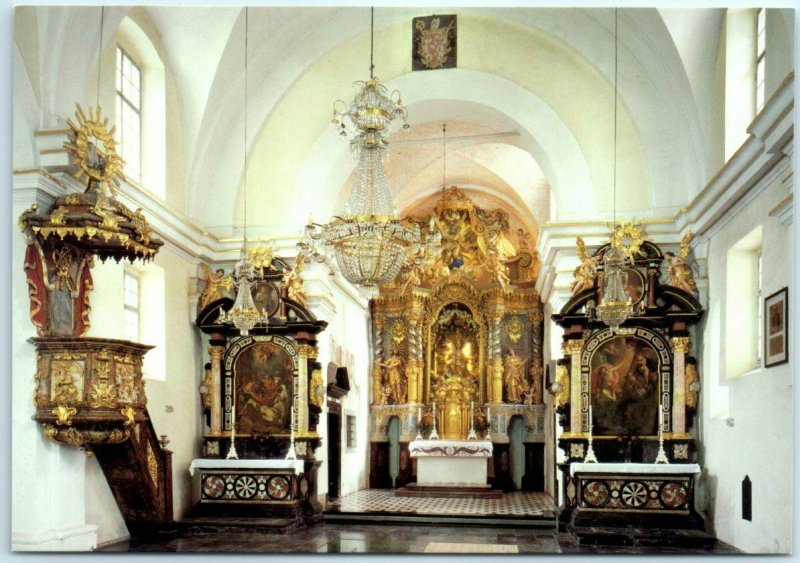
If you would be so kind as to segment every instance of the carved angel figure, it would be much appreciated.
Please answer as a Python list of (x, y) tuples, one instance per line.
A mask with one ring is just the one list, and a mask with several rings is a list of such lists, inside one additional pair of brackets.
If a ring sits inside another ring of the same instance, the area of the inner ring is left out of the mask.
[(676, 287), (696, 296), (698, 292), (693, 273), (691, 269), (685, 260), (690, 250), (689, 245), (691, 238), (691, 232), (687, 231), (681, 242), (680, 249), (677, 255), (671, 252), (666, 252), (664, 261), (668, 264), (667, 272), (669, 279), (667, 284)]
[(576, 295), (587, 289), (593, 287), (595, 279), (597, 275), (597, 266), (601, 256), (590, 256), (581, 237), (577, 237), (576, 241), (577, 245), (577, 254), (581, 262), (574, 270), (574, 278), (571, 284), (572, 295)]
[(305, 307), (307, 304), (303, 281), (300, 275), (305, 262), (305, 254), (301, 253), (297, 257), (294, 269), (286, 269), (283, 274), (283, 286), (286, 292), (286, 297), (300, 304)]
[(223, 297), (225, 293), (231, 293), (233, 288), (233, 281), (230, 276), (226, 276), (223, 269), (218, 269), (214, 272), (204, 263), (200, 263), (200, 267), (203, 273), (203, 278), (201, 278), (205, 283), (199, 299), (199, 309), (203, 310), (206, 306), (214, 301)]

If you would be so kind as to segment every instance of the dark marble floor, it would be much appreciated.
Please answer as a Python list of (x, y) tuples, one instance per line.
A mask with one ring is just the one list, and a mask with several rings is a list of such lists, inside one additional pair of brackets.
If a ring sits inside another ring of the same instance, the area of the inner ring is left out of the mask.
[(650, 554), (717, 555), (737, 553), (735, 549), (720, 542), (709, 548), (579, 546), (573, 536), (557, 533), (553, 530), (508, 528), (485, 528), (477, 526), (425, 526), (403, 525), (355, 525), (323, 523), (284, 534), (259, 533), (235, 534), (201, 534), (147, 542), (125, 541), (106, 546), (98, 551), (109, 552), (177, 552), (272, 553), (459, 553), (492, 554), (510, 553), (523, 554)]

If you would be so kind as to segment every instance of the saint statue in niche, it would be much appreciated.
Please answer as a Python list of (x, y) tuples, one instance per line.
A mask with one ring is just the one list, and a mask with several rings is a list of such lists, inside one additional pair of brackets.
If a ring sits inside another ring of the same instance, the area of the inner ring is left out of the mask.
[(379, 365), (385, 369), (386, 373), (383, 380), (387, 382), (384, 390), (388, 401), (394, 404), (400, 404), (405, 403), (406, 399), (405, 387), (402, 374), (405, 362), (396, 349), (386, 362), (380, 362)]
[(249, 434), (267, 434), (289, 431), (293, 365), (290, 357), (283, 349), (270, 342), (260, 342), (247, 348), (238, 356), (234, 367), (236, 395), (236, 427), (238, 432)]
[(509, 402), (514, 403), (521, 403), (523, 394), (527, 391), (528, 386), (525, 380), (525, 365), (528, 358), (517, 356), (513, 346), (504, 360), (505, 372), (506, 397)]
[(591, 394), (593, 410), (593, 432), (597, 435), (655, 435), (657, 431), (658, 407), (658, 357), (656, 352), (648, 342), (633, 337), (619, 336), (604, 342), (595, 352), (590, 361), (591, 371)]

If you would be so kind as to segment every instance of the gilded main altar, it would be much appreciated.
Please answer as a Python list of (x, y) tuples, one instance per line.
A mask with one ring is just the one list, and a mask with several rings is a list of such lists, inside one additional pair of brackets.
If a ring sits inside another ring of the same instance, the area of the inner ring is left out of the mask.
[(432, 417), (435, 409), (437, 433), (444, 439), (465, 439), (470, 432), (473, 421), (490, 420), (502, 411), (502, 405), (532, 406), (542, 404), (542, 304), (534, 287), (538, 264), (535, 251), (529, 250), (530, 240), (524, 232), (517, 232), (518, 244), (512, 243), (508, 215), (500, 209), (486, 210), (476, 206), (462, 190), (452, 187), (445, 191), (429, 217), (411, 217), (404, 219), (441, 236), (441, 243), (434, 256), (415, 256), (393, 284), (381, 288), (379, 296), (371, 301), (373, 349), (372, 391), (373, 417), (377, 420), (390, 407), (393, 412), (399, 409), (418, 420)]

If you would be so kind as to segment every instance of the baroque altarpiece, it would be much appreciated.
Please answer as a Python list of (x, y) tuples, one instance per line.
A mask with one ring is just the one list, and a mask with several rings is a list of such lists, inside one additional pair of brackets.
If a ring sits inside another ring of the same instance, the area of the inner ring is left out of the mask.
[[(415, 480), (415, 468), (407, 446), (417, 435), (427, 438), (434, 415), (438, 435), (445, 440), (464, 440), (477, 423), (478, 434), (491, 438), (495, 445), (488, 473), (496, 486), (512, 488), (508, 429), (516, 416), (524, 426), (525, 460), (524, 488), (538, 489), (543, 486), (544, 405), (542, 399), (542, 305), (535, 286), (538, 262), (527, 233), (509, 228), (509, 216), (501, 209), (487, 210), (477, 206), (460, 188), (452, 187), (445, 190), (429, 216), (405, 218), (442, 241), (429, 256), (414, 256), (392, 285), (381, 288), (379, 296), (371, 301), (373, 351), (370, 420), (371, 459), (370, 487), (399, 487)], [(390, 468), (388, 426), (393, 417), (399, 422), (399, 462), (395, 475)]]
[[(691, 327), (700, 321), (703, 313), (693, 273), (686, 260), (690, 252), (691, 233), (685, 233), (678, 252), (663, 252), (659, 246), (649, 241), (638, 223), (617, 225), (611, 241), (590, 254), (581, 238), (577, 238), (579, 263), (572, 286), (572, 296), (553, 319), (563, 330), (563, 358), (557, 361), (555, 392), (556, 408), (563, 431), (557, 443), (566, 456), (560, 465), (564, 495), (560, 521), (580, 527), (584, 520), (595, 527), (603, 524), (695, 528), (703, 526), (694, 508), (694, 479), (701, 469), (694, 462), (695, 441), (690, 432), (697, 408), (699, 385), (696, 359), (691, 355)], [(622, 278), (630, 309), (628, 318), (615, 330), (598, 320), (598, 308), (602, 306), (605, 275), (604, 255), (615, 244), (627, 256)]]
[(301, 253), (291, 268), (285, 260), (273, 256), (271, 246), (261, 244), (249, 251), (249, 258), (256, 268), (256, 278), (251, 287), (252, 300), (263, 319), (245, 335), (226, 319), (226, 313), (234, 305), (235, 291), (233, 277), (223, 269), (214, 270), (201, 264), (203, 285), (198, 304), (196, 324), (208, 337), (208, 359), (200, 387), (205, 425), (202, 441), (202, 458), (192, 463), (200, 472), (196, 512), (226, 514), (253, 512), (294, 517), (306, 522), (319, 519), (321, 507), (316, 498), (316, 472), (321, 462), (314, 460), (314, 451), (321, 443), (317, 428), (325, 397), (321, 366), (317, 359), (317, 335), (328, 325), (309, 312), (300, 274), (306, 257)]

